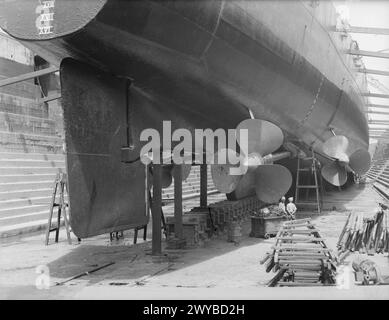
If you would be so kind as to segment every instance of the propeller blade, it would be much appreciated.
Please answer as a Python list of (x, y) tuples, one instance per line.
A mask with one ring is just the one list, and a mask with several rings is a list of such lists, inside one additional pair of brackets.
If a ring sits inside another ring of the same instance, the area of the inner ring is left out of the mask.
[[(174, 170), (179, 170), (177, 169), (181, 167), (180, 166), (172, 164), (173, 165), (167, 165), (162, 167), (162, 188), (166, 188), (170, 186), (171, 185), (173, 180)], [(191, 165), (189, 164), (183, 164), (181, 165), (182, 173), (182, 181), (185, 181), (188, 177), (190, 173), (191, 169)]]
[(284, 138), (282, 131), (279, 127), (272, 123), (268, 121), (257, 119), (246, 119), (239, 123), (236, 129), (236, 135), (237, 141), (242, 149), (240, 138), (240, 129), (248, 129), (248, 154), (255, 152), (263, 156), (267, 155), (275, 151), (282, 145)]
[(341, 186), (345, 184), (347, 180), (347, 172), (345, 166), (342, 165), (335, 161), (334, 161), (329, 164), (327, 164), (322, 168), (321, 173), (324, 179), (330, 183), (336, 186)]
[(287, 193), (289, 189), (292, 184), (292, 176), (289, 170), (285, 167), (281, 165), (275, 164), (269, 165), (262, 165), (258, 167), (255, 171), (255, 191), (258, 198), (262, 201), (266, 203), (272, 203), (279, 200), (283, 196)]
[(346, 152), (349, 144), (349, 140), (344, 136), (341, 135), (332, 137), (326, 141), (323, 145), (323, 152), (330, 157), (334, 158), (340, 161), (348, 163), (349, 161), (349, 157), (348, 157)]
[[(230, 149), (221, 149), (216, 155), (215, 164), (211, 165), (211, 172), (212, 178), (216, 188), (219, 192), (226, 193), (230, 193), (235, 190), (239, 182), (242, 178), (242, 175), (231, 175), (230, 168), (239, 168), (240, 162), (236, 164), (229, 163), (228, 159), (234, 159), (231, 157), (236, 157), (242, 159), (242, 157), (238, 156), (236, 152)], [(228, 163), (222, 164), (218, 164), (220, 159), (222, 163), (226, 162)], [(223, 161), (222, 159), (226, 160), (228, 161)]]
[(174, 176), (175, 174), (175, 170), (178, 170), (181, 166), (182, 173), (182, 181), (185, 181), (188, 177), (191, 171), (191, 165), (189, 164), (182, 164), (180, 167), (179, 165), (175, 165), (173, 166), (171, 174)]
[(246, 197), (255, 195), (255, 176), (254, 171), (253, 171), (245, 173), (242, 177), (238, 182), (236, 187), (235, 188), (231, 193), (227, 194), (227, 199), (231, 201), (233, 201), (241, 199)]
[(350, 157), (349, 165), (354, 172), (360, 175), (364, 174), (369, 170), (371, 163), (371, 157), (369, 152), (363, 149), (358, 149), (360, 150), (355, 151)]

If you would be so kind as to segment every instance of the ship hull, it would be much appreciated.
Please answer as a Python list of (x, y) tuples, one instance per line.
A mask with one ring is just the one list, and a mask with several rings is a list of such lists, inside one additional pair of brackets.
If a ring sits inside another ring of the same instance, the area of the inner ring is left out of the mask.
[[(219, 110), (230, 110), (240, 105), (252, 110), (256, 117), (273, 121), (292, 137), (302, 139), (304, 143), (320, 150), (320, 144), (332, 136), (331, 127), (337, 135), (346, 135), (352, 143), (350, 154), (357, 148), (368, 148), (368, 129), (361, 96), (348, 67), (343, 64), (340, 49), (335, 46), (327, 30), (316, 21), (312, 21), (312, 16), (303, 3), (277, 4), (260, 1), (227, 2), (215, 1), (176, 5), (145, 1), (131, 1), (125, 4), (119, 1), (109, 1), (93, 21), (75, 34), (51, 40), (25, 44), (57, 62), (69, 56), (82, 60), (119, 75), (134, 79), (134, 85), (143, 88), (153, 95), (164, 96), (190, 108), (198, 108), (200, 113), (220, 116)], [(286, 17), (289, 10), (298, 12), (299, 16), (293, 16), (294, 27), (280, 37), (264, 22), (250, 15), (261, 12), (274, 17)], [(315, 31), (315, 41), (300, 46), (313, 47), (304, 53), (288, 44), (286, 38), (298, 38), (302, 41)], [(215, 102), (209, 110), (209, 96), (224, 96), (231, 103), (219, 108)], [(195, 15), (199, 12), (205, 13), (202, 21)], [(310, 61), (309, 56), (322, 57), (317, 61)], [(192, 106), (194, 100), (197, 106)]]
[[(146, 119), (132, 122), (138, 135), (143, 128), (152, 127), (162, 132), (162, 120), (173, 120), (173, 128), (185, 127), (193, 132), (195, 128), (235, 128), (240, 121), (250, 117), (250, 112), (257, 118), (271, 121), (282, 129), (288, 141), (306, 150), (311, 148), (321, 155), (323, 143), (335, 134), (347, 136), (350, 144), (347, 152), (351, 155), (355, 150), (368, 148), (368, 127), (363, 107), (363, 100), (351, 66), (329, 31), (336, 21), (329, 19), (326, 26), (317, 18), (322, 14), (329, 15), (328, 2), (320, 3), (322, 12), (301, 2), (233, 1), (130, 1), (126, 2), (111, 0), (105, 3), (93, 19), (75, 32), (38, 38), (32, 35), (22, 42), (52, 63), (59, 65), (70, 58), (117, 77), (130, 80), (133, 92), (139, 93), (138, 108), (152, 104), (156, 106)], [(84, 227), (79, 228), (79, 235), (88, 236), (109, 230), (110, 221), (106, 221), (104, 229), (99, 224), (90, 229), (85, 228), (92, 211), (83, 206)], [(63, 99), (63, 105), (78, 103), (73, 99)], [(140, 149), (139, 137), (135, 135), (136, 152)], [(117, 230), (124, 222), (111, 229)], [(71, 172), (72, 164), (68, 164), (68, 171)], [(88, 193), (88, 186), (81, 194)], [(66, 73), (66, 65), (60, 68)], [(67, 144), (72, 139), (68, 135)], [(85, 125), (89, 119), (83, 119)]]

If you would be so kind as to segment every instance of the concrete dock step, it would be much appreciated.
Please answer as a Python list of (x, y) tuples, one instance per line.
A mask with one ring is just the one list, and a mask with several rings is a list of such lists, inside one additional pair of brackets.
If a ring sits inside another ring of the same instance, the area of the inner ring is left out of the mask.
[(46, 210), (16, 215), (3, 217), (0, 217), (0, 225), (3, 226), (18, 226), (18, 225), (37, 220), (41, 220), (48, 219), (49, 210), (48, 205), (46, 209)]
[(29, 134), (29, 133), (41, 135), (52, 135), (54, 136), (56, 132), (54, 120), (45, 118), (41, 118), (32, 116), (7, 112), (0, 112), (0, 131), (8, 131)]
[(52, 188), (53, 184), (54, 177), (53, 175), (53, 179), (40, 181), (32, 181), (14, 182), (0, 183), (0, 192), (7, 192), (18, 191), (24, 189), (32, 190), (39, 189), (48, 188)]
[(48, 195), (52, 192), (52, 188), (45, 188), (41, 189), (30, 189), (22, 190), (6, 191), (0, 192), (0, 203), (2, 200), (17, 199), (28, 199), (32, 197), (44, 197)]
[(45, 167), (32, 167), (28, 166), (26, 167), (0, 167), (0, 178), (2, 175), (6, 175), (31, 174), (54, 174), (58, 172), (65, 172), (65, 169), (60, 167), (53, 167), (49, 166)]
[(8, 237), (21, 235), (24, 234), (28, 234), (33, 232), (42, 231), (46, 229), (47, 225), (47, 219), (40, 219), (22, 223), (10, 225), (6, 225), (4, 226), (0, 225), (0, 238), (4, 238)]
[(0, 203), (0, 208), (4, 209), (8, 209), (22, 207), (34, 205), (47, 205), (50, 203), (51, 199), (51, 195), (46, 195), (48, 196), (35, 197), (23, 198), (19, 198), (7, 200), (1, 200)]
[(0, 178), (1, 183), (17, 183), (22, 182), (31, 183), (35, 181), (37, 182), (46, 181), (54, 181), (56, 173), (45, 173), (39, 174), (41, 173), (35, 174), (36, 173), (32, 174), (9, 174), (1, 175)]
[(45, 211), (46, 210), (47, 212), (49, 208), (49, 204), (42, 204), (38, 205), (31, 205), (18, 207), (4, 208), (0, 209), (0, 218), (3, 218), (15, 216), (28, 214)]
[(42, 226), (42, 222), (46, 225), (52, 195), (55, 176), (60, 171), (65, 172), (65, 154), (12, 152), (7, 152), (0, 152), (0, 231), (1, 237), (39, 230)]
[(27, 160), (25, 159), (32, 160), (52, 160), (65, 161), (65, 155), (62, 153), (30, 153), (10, 152), (0, 152), (0, 158), (1, 160), (5, 160), (9, 159), (16, 160), (20, 159), (21, 160)]
[(63, 146), (63, 142), (61, 138), (57, 136), (49, 135), (43, 135), (27, 133), (10, 132), (4, 131), (0, 131), (0, 152), (4, 152), (9, 151), (16, 152), (35, 153), (33, 152), (44, 153), (57, 153), (62, 150)]
[(65, 166), (65, 161), (64, 159), (60, 160), (48, 160), (28, 159), (0, 159), (0, 167), (11, 167), (9, 168), (16, 167), (59, 167), (64, 168)]

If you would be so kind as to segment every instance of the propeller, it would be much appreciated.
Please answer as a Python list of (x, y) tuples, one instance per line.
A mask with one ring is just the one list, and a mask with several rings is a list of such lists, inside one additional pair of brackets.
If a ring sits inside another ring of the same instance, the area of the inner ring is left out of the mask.
[[(211, 166), (211, 172), (213, 181), (218, 191), (226, 193), (230, 200), (239, 199), (256, 194), (259, 199), (264, 202), (269, 203), (276, 201), (288, 191), (292, 183), (292, 176), (288, 169), (280, 165), (273, 164), (274, 161), (291, 156), (291, 152), (284, 152), (273, 154), (283, 143), (284, 137), (281, 129), (273, 123), (264, 120), (256, 119), (246, 119), (239, 124), (236, 129), (236, 138), (240, 148), (240, 155), (230, 149), (220, 149), (215, 158), (215, 164)], [(225, 162), (219, 160), (226, 160)]]
[(190, 173), (191, 169), (191, 165), (189, 164), (184, 164), (180, 165), (170, 164), (171, 165), (166, 165), (162, 166), (162, 188), (167, 188), (172, 184), (174, 173), (174, 171), (180, 169), (181, 167), (182, 173), (182, 179), (183, 181), (187, 179)]
[(346, 183), (347, 179), (347, 172), (345, 166), (340, 164), (336, 161), (334, 161), (329, 164), (323, 166), (321, 173), (324, 179), (330, 183), (336, 186), (341, 186)]
[[(243, 161), (243, 157), (238, 155), (236, 152), (230, 149), (221, 149), (216, 155), (215, 160), (215, 164), (211, 166), (211, 173), (213, 181), (217, 190), (223, 193), (230, 193), (234, 191), (238, 185), (242, 175), (234, 175), (230, 174), (232, 168), (238, 169), (240, 161)], [(239, 163), (234, 164), (227, 161), (230, 159), (239, 159)], [(218, 164), (220, 163), (226, 163), (224, 164)]]
[[(182, 171), (182, 179), (183, 181), (187, 179), (190, 173), (191, 169), (191, 164), (184, 164), (186, 163), (179, 165), (174, 164), (170, 164), (162, 165), (161, 182), (162, 188), (168, 188), (172, 183), (175, 170), (178, 170), (180, 167)], [(171, 160), (171, 152), (167, 151), (166, 153), (165, 150), (162, 154), (162, 163), (166, 161), (166, 159)], [(143, 157), (146, 157), (152, 161), (154, 156), (151, 153), (143, 155)], [(152, 181), (152, 175), (149, 175), (149, 181)], [(151, 185), (153, 183), (150, 183), (150, 187)], [(186, 159), (185, 157), (184, 160)]]
[(347, 137), (340, 135), (329, 138), (323, 145), (323, 152), (328, 156), (334, 160), (334, 161), (324, 166), (323, 167), (321, 172), (324, 179), (335, 186), (341, 186), (347, 182), (347, 171), (351, 171), (359, 175), (366, 173), (370, 169), (371, 158), (369, 152), (364, 149), (358, 149), (349, 155), (350, 154), (349, 147), (349, 141)]

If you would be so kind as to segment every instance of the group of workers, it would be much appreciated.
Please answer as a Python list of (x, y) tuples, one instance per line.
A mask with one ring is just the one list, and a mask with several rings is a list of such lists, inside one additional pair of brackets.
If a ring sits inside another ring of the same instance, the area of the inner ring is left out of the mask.
[(297, 208), (295, 204), (293, 202), (293, 197), (289, 197), (288, 200), (289, 201), (287, 205), (286, 203), (285, 205), (286, 199), (284, 196), (280, 199), (279, 206), (279, 207), (281, 210), (283, 212), (290, 217), (290, 218), (294, 220), (295, 218), (295, 214), (297, 210)]

